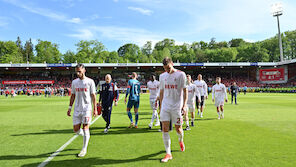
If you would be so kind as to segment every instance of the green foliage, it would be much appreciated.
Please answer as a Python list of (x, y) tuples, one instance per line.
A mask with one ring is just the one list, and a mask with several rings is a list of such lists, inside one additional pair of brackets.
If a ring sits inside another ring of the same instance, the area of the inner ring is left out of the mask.
[[(35, 47), (35, 53), (31, 39), (25, 42), (24, 47), (20, 38), (18, 36), (16, 42), (6, 41), (1, 41), (0, 52), (0, 63), (7, 63), (11, 62), (16, 63), (25, 63), (28, 61), (31, 63), (42, 63), (46, 61), (48, 63), (58, 63), (62, 61), (65, 63), (75, 63), (76, 61), (82, 63), (127, 63), (125, 62), (134, 63), (138, 62), (143, 63), (157, 63), (161, 62), (163, 58), (167, 56), (172, 58), (174, 62), (227, 62), (231, 61), (240, 62), (263, 62), (278, 61), (280, 60), (279, 56), (278, 35), (274, 36), (274, 37), (254, 43), (247, 42), (241, 38), (235, 38), (228, 41), (217, 42), (215, 38), (211, 38), (210, 42), (200, 41), (196, 41), (191, 44), (185, 43), (181, 45), (176, 45), (174, 39), (167, 38), (158, 42), (153, 46), (152, 42), (148, 41), (141, 47), (132, 43), (123, 44), (117, 51), (107, 51), (104, 45), (96, 40), (81, 40), (75, 45), (77, 48), (76, 52), (69, 50), (62, 55), (58, 49), (58, 45), (47, 41), (38, 40), (38, 43)], [(282, 33), (284, 57), (286, 59), (296, 59), (296, 30), (286, 32)]]
[(50, 63), (59, 63), (57, 62), (61, 61), (61, 54), (58, 49), (58, 45), (54, 43), (49, 42), (51, 41), (46, 41), (38, 40), (38, 44), (35, 46), (36, 52), (35, 62), (38, 63), (45, 63), (43, 62)]
[(11, 41), (0, 41), (0, 62), (3, 63), (21, 63), (23, 62), (22, 53), (21, 53), (19, 48), (15, 42)]

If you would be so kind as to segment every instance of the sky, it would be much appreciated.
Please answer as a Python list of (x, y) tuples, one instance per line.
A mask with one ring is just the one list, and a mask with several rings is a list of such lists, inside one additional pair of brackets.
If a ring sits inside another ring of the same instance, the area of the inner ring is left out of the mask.
[(283, 3), (283, 14), (280, 18), (281, 31), (296, 30), (296, 0), (285, 0), (279, 1), (273, 0), (161, 0), (0, 0), (0, 40), (5, 41), (12, 40), (14, 42), (19, 35), (24, 44), (30, 37), (35, 45), (39, 39), (50, 41), (59, 45), (59, 49), (63, 54), (68, 50), (77, 51), (75, 44), (82, 40), (97, 40), (103, 43), (108, 51), (115, 51), (121, 46), (127, 43), (135, 43), (141, 47), (148, 41), (152, 41), (153, 44), (166, 38), (170, 38), (175, 40), (177, 44), (190, 43), (203, 40), (207, 42), (214, 37), (218, 41), (228, 41), (234, 38), (242, 38), (249, 42), (253, 42), (263, 40), (272, 37), (277, 34), (277, 25), (276, 18), (272, 17), (271, 12), (271, 5), (277, 2)]

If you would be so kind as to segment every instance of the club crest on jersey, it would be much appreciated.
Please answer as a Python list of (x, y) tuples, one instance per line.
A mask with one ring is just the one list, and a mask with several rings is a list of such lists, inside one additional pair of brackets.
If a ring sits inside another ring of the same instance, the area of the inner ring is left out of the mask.
[(165, 85), (165, 89), (178, 89), (178, 85), (167, 85), (169, 84)]

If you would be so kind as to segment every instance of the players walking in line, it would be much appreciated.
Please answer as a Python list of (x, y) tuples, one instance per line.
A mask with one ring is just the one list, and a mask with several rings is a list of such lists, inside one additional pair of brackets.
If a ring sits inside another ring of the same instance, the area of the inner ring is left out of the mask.
[[(85, 68), (83, 64), (78, 64), (75, 69), (78, 78), (72, 81), (72, 94), (70, 100), (69, 108), (67, 114), (69, 116), (71, 116), (71, 112), (72, 106), (75, 99), (75, 104), (73, 118), (73, 129), (76, 134), (84, 136), (83, 137), (83, 146), (81, 151), (78, 155), (78, 157), (82, 157), (86, 155), (87, 151), (87, 148), (90, 137), (89, 127), (91, 122), (92, 117), (91, 112), (93, 106), (93, 115), (95, 116), (97, 115), (96, 100), (96, 93), (95, 84), (93, 80), (85, 76), (85, 72), (86, 72)], [(81, 123), (83, 128), (81, 130)]]
[(159, 96), (161, 105), (160, 118), (162, 124), (163, 140), (166, 152), (166, 156), (160, 161), (166, 162), (172, 158), (171, 149), (170, 144), (171, 146), (171, 141), (169, 133), (170, 123), (175, 124), (175, 128), (177, 132), (178, 137), (181, 151), (185, 151), (185, 146), (183, 141), (184, 135), (182, 127), (183, 121), (182, 113), (184, 113), (187, 107), (186, 105), (187, 103), (188, 94), (186, 86), (186, 76), (184, 72), (177, 70), (173, 67), (173, 61), (167, 57), (163, 59), (163, 66), (166, 72), (162, 73), (160, 76), (160, 92)]
[(115, 102), (115, 106), (117, 106), (117, 104), (119, 96), (119, 92), (117, 87), (114, 83), (110, 82), (112, 81), (112, 78), (110, 74), (107, 74), (105, 77), (105, 82), (107, 83), (102, 84), (100, 90), (99, 105), (102, 106), (102, 116), (106, 123), (106, 127), (105, 128), (104, 133), (108, 133), (108, 131), (110, 128), (111, 115), (113, 103), (114, 100)]
[(195, 84), (192, 83), (191, 75), (187, 74), (187, 86), (188, 94), (187, 107), (186, 111), (184, 115), (186, 124), (186, 126), (185, 130), (190, 130), (189, 123), (188, 112), (192, 113), (191, 114), (191, 126), (194, 126), (195, 112), (195, 105), (196, 95), (198, 98), (198, 102), (200, 102), (201, 96), (200, 98), (200, 94)]
[[(206, 82), (202, 79), (202, 75), (200, 74), (199, 73), (197, 80), (193, 83), (197, 86), (199, 93), (200, 91), (200, 100), (197, 99), (199, 98), (196, 98), (196, 104), (198, 111), (198, 116), (200, 113), (200, 117), (203, 118), (203, 114), (205, 106), (205, 99), (209, 98), (208, 97), (208, 88)], [(201, 102), (198, 102), (199, 100)]]
[[(140, 94), (141, 90), (140, 86), (141, 86), (139, 81), (137, 79), (137, 73), (133, 72), (132, 75), (132, 80), (131, 78), (128, 82), (128, 85), (126, 94), (125, 99), (125, 104), (127, 101), (127, 96), (129, 96), (127, 107), (127, 113), (129, 118), (131, 122), (129, 128), (136, 127), (134, 128), (138, 128), (138, 111), (140, 100)], [(130, 111), (134, 106), (135, 118), (135, 124), (134, 124), (131, 112)]]
[(157, 81), (155, 76), (153, 75), (152, 75), (149, 82), (147, 84), (147, 88), (149, 89), (150, 95), (150, 104), (151, 108), (153, 111), (151, 121), (149, 125), (148, 124), (149, 129), (151, 129), (153, 125), (154, 120), (156, 120), (155, 126), (159, 126), (160, 124), (158, 115), (157, 110), (158, 107), (157, 102), (156, 100), (159, 93), (159, 81)]
[(224, 107), (223, 109), (224, 103), (224, 98), (226, 103), (227, 101), (227, 93), (225, 85), (221, 83), (221, 78), (219, 77), (216, 78), (216, 83), (212, 88), (212, 101), (215, 102), (215, 105), (217, 109), (218, 119), (224, 118)]
[(237, 104), (237, 94), (239, 90), (238, 85), (237, 87), (236, 82), (235, 82), (230, 86), (231, 100), (231, 104), (233, 104), (233, 98), (235, 101), (236, 106)]

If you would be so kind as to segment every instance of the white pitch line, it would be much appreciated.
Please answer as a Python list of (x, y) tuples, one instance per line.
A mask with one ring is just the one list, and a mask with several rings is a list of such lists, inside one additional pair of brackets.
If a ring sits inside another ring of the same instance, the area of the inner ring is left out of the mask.
[[(47, 165), (51, 160), (61, 152), (70, 144), (79, 136), (77, 134), (75, 135), (62, 146), (56, 151), (50, 155), (47, 159), (37, 166), (39, 167), (43, 167)], [(97, 122), (97, 119), (101, 117), (101, 115), (97, 117), (90, 123), (90, 127), (96, 120)]]

